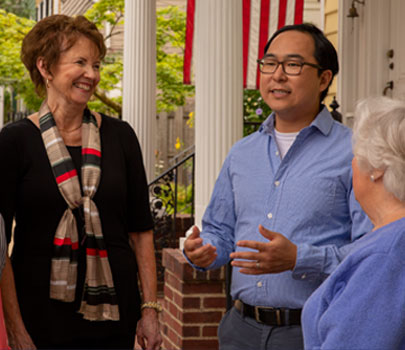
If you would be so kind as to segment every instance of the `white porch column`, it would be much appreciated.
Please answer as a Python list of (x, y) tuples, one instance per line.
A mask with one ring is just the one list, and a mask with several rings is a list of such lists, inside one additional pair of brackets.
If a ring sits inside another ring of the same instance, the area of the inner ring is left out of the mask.
[(139, 139), (142, 150), (148, 181), (153, 180), (154, 176), (155, 157), (154, 157), (156, 126), (156, 0), (126, 0), (125, 5), (124, 48), (123, 91), (123, 119), (129, 122), (134, 129)]
[(202, 217), (210, 199), (215, 182), (225, 158), (232, 145), (242, 137), (243, 119), (243, 75), (242, 52), (242, 0), (196, 0), (195, 53), (196, 112), (195, 121), (196, 138), (195, 205), (195, 222), (200, 226)]
[(0, 86), (0, 130), (3, 127), (4, 123), (4, 89), (5, 91), (4, 86)]
[(60, 0), (54, 0), (53, 3), (53, 14), (60, 14)]

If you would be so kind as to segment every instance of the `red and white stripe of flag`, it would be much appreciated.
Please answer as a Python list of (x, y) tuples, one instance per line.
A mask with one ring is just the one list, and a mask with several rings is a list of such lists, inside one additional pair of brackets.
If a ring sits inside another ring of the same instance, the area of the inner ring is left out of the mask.
[[(275, 31), (286, 25), (295, 24), (299, 24), (303, 22), (303, 14), (304, 0), (243, 0), (243, 68), (244, 88), (255, 89), (259, 87), (259, 72), (256, 60), (261, 58), (264, 54), (264, 48), (268, 40)], [(183, 79), (185, 84), (191, 84), (191, 71), (194, 31), (195, 0), (188, 0), (187, 7), (186, 39), (183, 72)]]

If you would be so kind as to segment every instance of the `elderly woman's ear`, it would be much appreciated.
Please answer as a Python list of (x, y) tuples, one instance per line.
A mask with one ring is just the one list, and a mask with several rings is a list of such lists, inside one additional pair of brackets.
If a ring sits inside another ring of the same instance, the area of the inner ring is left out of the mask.
[(385, 171), (383, 170), (376, 169), (372, 171), (370, 175), (370, 179), (374, 182), (375, 182), (380, 179), (382, 180), (383, 176)]

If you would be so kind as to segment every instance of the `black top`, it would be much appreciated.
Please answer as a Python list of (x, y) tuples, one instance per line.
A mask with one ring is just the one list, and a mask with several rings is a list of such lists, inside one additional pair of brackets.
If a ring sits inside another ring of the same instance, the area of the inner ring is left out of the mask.
[[(85, 244), (81, 246), (75, 303), (66, 303), (49, 299), (50, 270), (55, 230), (67, 205), (59, 191), (47, 155), (39, 129), (29, 120), (25, 119), (6, 126), (0, 131), (0, 212), (5, 219), (7, 240), (11, 240), (11, 229), (13, 217), (16, 221), (12, 259), (18, 298), (24, 322), (27, 329), (36, 345), (49, 343), (62, 342), (78, 338), (98, 339), (109, 336), (134, 332), (140, 315), (140, 299), (137, 281), (137, 267), (134, 253), (129, 244), (128, 232), (142, 232), (152, 228), (153, 224), (150, 212), (146, 179), (140, 147), (133, 129), (125, 122), (103, 115), (100, 131), (102, 156), (100, 185), (93, 199), (98, 208), (119, 305), (120, 321), (86, 321), (77, 313), (81, 299), (85, 268)], [(68, 147), (77, 168), (81, 162), (80, 147)], [(77, 214), (79, 230), (83, 223)]]
[(5, 231), (3, 218), (2, 217), (0, 213), (0, 278), (1, 278), (2, 273), (5, 263), (6, 254), (7, 244), (5, 236)]

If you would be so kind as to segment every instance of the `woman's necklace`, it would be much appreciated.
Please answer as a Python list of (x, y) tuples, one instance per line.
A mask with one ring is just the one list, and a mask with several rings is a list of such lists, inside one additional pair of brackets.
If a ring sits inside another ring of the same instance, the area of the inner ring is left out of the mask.
[(58, 128), (58, 129), (60, 132), (69, 133), (73, 132), (81, 128), (82, 124), (82, 122), (79, 126), (73, 129), (69, 130)]

